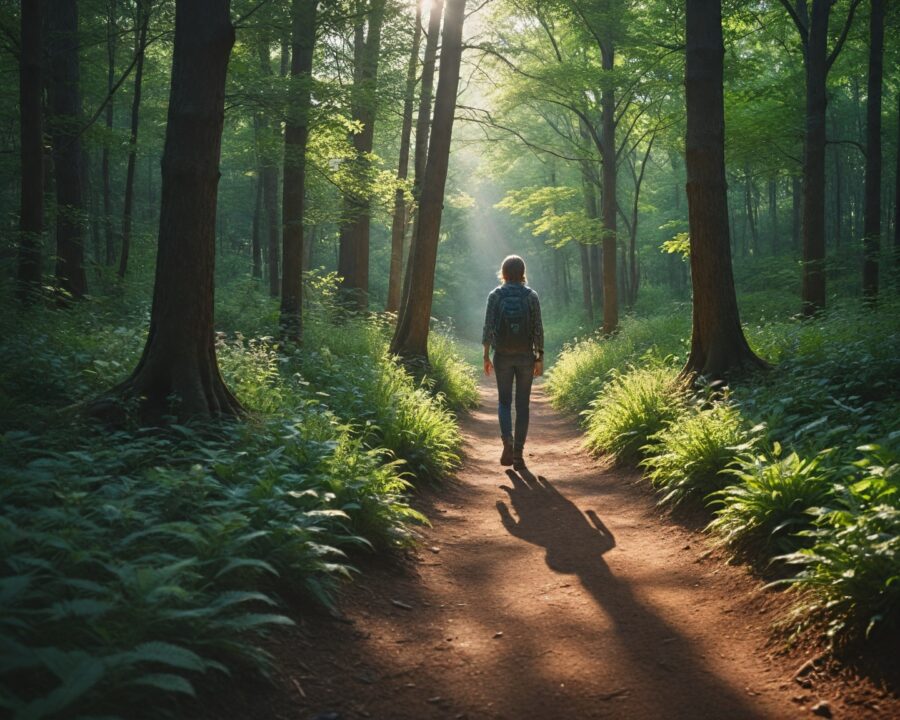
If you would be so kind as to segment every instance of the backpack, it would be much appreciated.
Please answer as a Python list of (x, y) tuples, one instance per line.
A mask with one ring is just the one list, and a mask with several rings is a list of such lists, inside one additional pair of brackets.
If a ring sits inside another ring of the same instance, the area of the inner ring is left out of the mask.
[(498, 352), (507, 353), (527, 353), (533, 351), (531, 312), (529, 298), (531, 289), (523, 285), (514, 284), (501, 286), (498, 292), (500, 297), (494, 334), (495, 348)]

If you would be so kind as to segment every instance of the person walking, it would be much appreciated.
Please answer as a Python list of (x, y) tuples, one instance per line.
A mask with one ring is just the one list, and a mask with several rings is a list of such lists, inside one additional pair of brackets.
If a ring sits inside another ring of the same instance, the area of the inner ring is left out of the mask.
[[(538, 294), (526, 285), (526, 268), (524, 260), (515, 254), (503, 259), (498, 277), (502, 283), (488, 295), (482, 340), (484, 351), (484, 372), (488, 376), (495, 372), (498, 391), (498, 413), (503, 448), (500, 460), (501, 465), (512, 466), (516, 470), (525, 470), (524, 447), (528, 431), (530, 395), (533, 378), (543, 374), (543, 328)], [(514, 383), (516, 416), (514, 433), (512, 419), (512, 404)], [(490, 354), (493, 348), (493, 361)]]

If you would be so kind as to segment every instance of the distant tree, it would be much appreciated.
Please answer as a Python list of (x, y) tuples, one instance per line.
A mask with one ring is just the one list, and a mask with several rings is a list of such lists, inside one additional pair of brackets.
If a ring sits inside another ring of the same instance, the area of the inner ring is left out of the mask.
[[(133, 399), (137, 403), (142, 421), (157, 422), (166, 414), (181, 419), (239, 414), (240, 404), (225, 385), (217, 365), (213, 326), (216, 205), (224, 111), (225, 79), (234, 36), (228, 0), (177, 0), (173, 59), (165, 142), (162, 161), (162, 188), (157, 261), (149, 331), (144, 351), (132, 375), (111, 392), (115, 398)], [(100, 414), (110, 411), (110, 400), (96, 402), (93, 410)]]
[(24, 2), (21, 7), (20, 84), (21, 190), (19, 228), (20, 232), (17, 275), (19, 297), (26, 300), (41, 282), (41, 238), (43, 230), (43, 174), (42, 107), (41, 103), (42, 85), (41, 57), (42, 51), (42, 4), (38, 2)]
[(430, 325), (438, 245), (445, 187), (449, 162), (450, 147), (459, 81), (462, 50), (462, 35), (465, 13), (466, 0), (447, 0), (441, 46), (441, 61), (427, 161), (423, 180), (417, 238), (414, 247), (415, 257), (411, 260), (409, 293), (391, 344), (391, 351), (412, 362), (428, 362), (427, 344)]
[(106, 9), (107, 13), (106, 23), (107, 43), (107, 90), (108, 98), (105, 111), (105, 122), (107, 133), (107, 137), (101, 152), (101, 168), (105, 239), (105, 263), (108, 267), (115, 263), (115, 234), (112, 223), (110, 162), (110, 155), (111, 137), (114, 125), (114, 109), (115, 101), (114, 92), (116, 69), (116, 55), (118, 42), (117, 0), (108, 0)]
[(428, 26), (422, 66), (420, 93), (416, 119), (414, 152), (413, 202), (415, 206), (406, 271), (403, 276), (401, 299), (398, 317), (398, 326), (403, 320), (403, 313), (406, 308), (412, 273), (415, 250), (418, 235), (419, 209), (428, 151), (428, 141), (431, 123), (431, 117), (437, 49), (445, 0), (431, 0)]
[(302, 329), (302, 280), (304, 245), (304, 211), (306, 184), (306, 157), (310, 120), (313, 58), (316, 36), (317, 0), (292, 0), (292, 20), (291, 85), (285, 129), (282, 217), (283, 230), (282, 245), (283, 250), (281, 306), (281, 327), (284, 337), (293, 341), (300, 340)]
[[(273, 155), (273, 137), (280, 132), (280, 123), (273, 124), (270, 120), (271, 111), (264, 109), (258, 115), (257, 124), (260, 165), (259, 172), (263, 193), (262, 212), (262, 226), (265, 230), (268, 284), (270, 297), (277, 298), (280, 292), (279, 261), (278, 182), (278, 167)], [(267, 78), (272, 75), (270, 37), (264, 36), (257, 45), (258, 58), (261, 72)]]
[(370, 163), (368, 157), (373, 148), (376, 113), (376, 96), (378, 69), (381, 50), (381, 36), (385, 13), (386, 0), (369, 0), (368, 13), (360, 13), (354, 32), (354, 79), (351, 94), (353, 119), (361, 123), (362, 129), (352, 137), (355, 154), (353, 161), (363, 185), (358, 191), (350, 191), (345, 196), (345, 217), (340, 230), (338, 273), (341, 277), (344, 294), (351, 304), (360, 309), (368, 307), (369, 250), (371, 213), (367, 177)]
[(826, 137), (827, 75), (843, 46), (857, 7), (861, 0), (851, 0), (845, 24), (832, 51), (828, 53), (829, 17), (836, 0), (810, 0), (789, 0), (780, 0), (792, 19), (799, 34), (806, 77), (806, 119), (803, 162), (802, 247), (803, 268), (802, 273), (802, 309), (804, 314), (811, 315), (825, 307), (826, 300), (825, 277), (825, 157)]
[(724, 107), (723, 68), (724, 48), (721, 20), (721, 0), (686, 0), (686, 57), (685, 84), (687, 123), (685, 154), (690, 233), (690, 254), (693, 289), (693, 318), (691, 352), (682, 373), (688, 375), (699, 374), (708, 378), (721, 379), (730, 373), (764, 365), (747, 344), (740, 323), (732, 270), (724, 154)]
[[(413, 0), (416, 7), (413, 36), (407, 72), (402, 121), (397, 177), (399, 181), (406, 181), (408, 174), (409, 156), (412, 126), (413, 107), (417, 77), (417, 70), (422, 30), (421, 3)], [(407, 207), (403, 188), (398, 188), (395, 193), (391, 235), (391, 253), (386, 311), (395, 312), (399, 309), (401, 297), (403, 248), (407, 225)]]
[(136, 11), (135, 52), (136, 59), (134, 85), (131, 112), (128, 157), (124, 195), (121, 251), (118, 274), (121, 279), (126, 276), (131, 244), (135, 178), (137, 154), (137, 145), (145, 53), (152, 0), (137, 0)]
[(870, 42), (868, 71), (866, 145), (864, 241), (863, 294), (870, 301), (875, 299), (878, 293), (881, 222), (881, 181), (882, 169), (881, 124), (884, 28), (885, 10), (883, 0), (871, 0), (870, 25)]
[(57, 0), (47, 4), (49, 10), (50, 92), (52, 116), (50, 125), (57, 204), (56, 217), (56, 280), (59, 288), (74, 298), (81, 298), (87, 291), (87, 281), (84, 265), (83, 218), (85, 209), (82, 182), (81, 110), (78, 12), (76, 0)]

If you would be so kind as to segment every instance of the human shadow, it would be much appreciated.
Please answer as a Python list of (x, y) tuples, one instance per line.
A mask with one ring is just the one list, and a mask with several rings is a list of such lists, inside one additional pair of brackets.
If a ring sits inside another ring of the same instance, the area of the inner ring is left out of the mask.
[(498, 500), (497, 505), (503, 525), (510, 534), (528, 542), (545, 548), (547, 565), (554, 571), (570, 574), (579, 574), (591, 571), (602, 558), (603, 554), (615, 547), (615, 538), (592, 509), (583, 514), (575, 504), (564, 496), (545, 477), (537, 477), (524, 469), (520, 475), (511, 470), (507, 472), (513, 487), (501, 486), (508, 494), (510, 503), (518, 518), (514, 518), (504, 502)]
[(719, 717), (736, 718), (759, 718), (767, 715), (754, 706), (707, 662), (699, 641), (686, 636), (660, 614), (659, 609), (649, 602), (630, 581), (616, 578), (602, 556), (617, 545), (612, 534), (593, 509), (583, 512), (545, 477), (537, 477), (527, 470), (516, 473), (510, 470), (507, 474), (512, 486), (501, 486), (508, 496), (509, 504), (499, 500), (496, 504), (502, 524), (511, 535), (543, 548), (547, 565), (552, 571), (575, 576), (611, 622), (612, 637), (599, 627), (586, 630), (579, 640), (601, 654), (615, 653), (620, 665), (624, 664), (637, 685), (654, 687), (654, 697), (641, 700), (652, 704), (644, 709), (673, 718)]

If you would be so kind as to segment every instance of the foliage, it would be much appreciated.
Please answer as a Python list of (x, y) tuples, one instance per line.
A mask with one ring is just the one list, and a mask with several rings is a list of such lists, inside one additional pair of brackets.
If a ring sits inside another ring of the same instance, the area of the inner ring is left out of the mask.
[(776, 443), (770, 454), (746, 455), (739, 458), (736, 467), (730, 471), (740, 482), (711, 495), (711, 499), (718, 508), (709, 529), (720, 536), (725, 544), (743, 550), (752, 549), (774, 554), (794, 549), (799, 542), (798, 533), (811, 527), (812, 521), (809, 510), (827, 502), (832, 494), (832, 474), (823, 454), (804, 459), (794, 451), (783, 458), (781, 446)]
[(752, 444), (752, 437), (745, 428), (743, 419), (738, 409), (730, 401), (714, 401), (710, 406), (692, 405), (688, 411), (650, 438), (650, 442), (642, 451), (646, 457), (640, 464), (647, 470), (646, 477), (663, 495), (659, 504), (677, 504), (688, 498), (700, 499), (724, 487), (728, 479), (727, 470), (735, 461), (740, 452), (746, 452)]
[(586, 444), (592, 451), (608, 453), (618, 461), (631, 462), (641, 458), (649, 439), (678, 417), (683, 410), (686, 399), (686, 390), (675, 371), (663, 366), (650, 365), (640, 368), (632, 368), (624, 374), (614, 371), (586, 412)]

